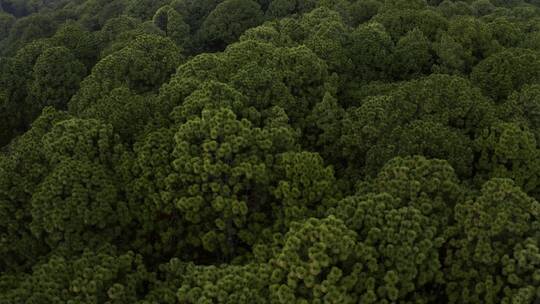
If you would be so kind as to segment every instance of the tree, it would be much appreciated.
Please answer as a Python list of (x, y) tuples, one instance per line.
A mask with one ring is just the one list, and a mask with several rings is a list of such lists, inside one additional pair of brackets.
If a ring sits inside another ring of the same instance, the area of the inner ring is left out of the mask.
[(309, 13), (304, 15), (300, 23), (300, 25), (306, 29), (306, 39), (302, 42), (314, 52), (317, 56), (325, 61), (328, 65), (329, 72), (334, 72), (344, 76), (352, 69), (352, 63), (346, 51), (348, 33), (348, 29), (341, 16), (337, 13), (325, 7), (321, 7), (314, 10)]
[(528, 196), (509, 179), (493, 179), (484, 184), (481, 194), (473, 200), (468, 200), (456, 206), (456, 220), (460, 235), (451, 241), (445, 263), (446, 289), (449, 303), (476, 303), (480, 301), (487, 303), (521, 301), (525, 303), (533, 303), (536, 297), (535, 290), (538, 285), (538, 280), (534, 281), (534, 273), (538, 268), (538, 262), (532, 257), (538, 254), (538, 240), (533, 237), (538, 234), (539, 220), (539, 203)]
[(302, 223), (295, 223), (286, 235), (282, 249), (270, 262), (273, 267), (269, 288), (271, 301), (278, 303), (311, 302), (322, 298), (328, 303), (353, 303), (355, 299), (350, 292), (354, 288), (355, 278), (359, 267), (345, 267), (354, 255), (356, 242), (356, 233), (350, 229), (339, 219), (333, 216), (322, 219), (311, 218)]
[(75, 57), (85, 65), (88, 72), (95, 64), (99, 55), (99, 51), (102, 47), (101, 42), (95, 33), (87, 31), (78, 24), (73, 22), (68, 22), (60, 27), (52, 38), (54, 45), (63, 46), (69, 49)]
[(420, 154), (435, 158), (449, 158), (450, 163), (456, 166), (460, 176), (469, 176), (473, 173), (470, 166), (472, 159), (471, 155), (472, 141), (477, 131), (490, 125), (494, 119), (493, 109), (478, 89), (472, 87), (468, 81), (459, 77), (444, 75), (432, 75), (425, 78), (405, 83), (386, 95), (370, 97), (358, 107), (352, 107), (348, 109), (342, 121), (341, 137), (339, 141), (342, 156), (350, 162), (350, 169), (373, 177), (386, 161), (396, 156)]
[(476, 0), (471, 3), (471, 6), (476, 16), (481, 16), (488, 15), (494, 11), (495, 7), (489, 0)]
[(520, 89), (523, 85), (533, 83), (539, 79), (539, 74), (540, 62), (537, 52), (531, 50), (515, 48), (506, 50), (493, 55), (480, 62), (473, 70), (471, 76), (472, 81), (478, 85), (484, 92), (488, 96), (499, 102), (508, 97), (512, 92)]
[(172, 202), (182, 217), (187, 234), (186, 243), (196, 247), (202, 247), (211, 252), (218, 251), (229, 257), (234, 256), (235, 249), (243, 242), (250, 243), (257, 238), (257, 222), (265, 219), (265, 210), (270, 207), (264, 203), (270, 199), (261, 195), (255, 200), (254, 194), (262, 192), (269, 182), (270, 159), (264, 156), (292, 150), (294, 146), (294, 136), (288, 128), (281, 126), (269, 126), (263, 129), (253, 128), (247, 120), (236, 120), (234, 113), (226, 109), (214, 111), (204, 109), (201, 117), (192, 119), (180, 126), (175, 136), (175, 146), (172, 163), (173, 172), (166, 180), (171, 196)]
[(525, 37), (524, 33), (520, 27), (516, 24), (512, 22), (505, 18), (498, 18), (487, 24), (494, 37), (498, 42), (501, 45), (507, 48), (510, 48), (514, 46), (518, 46)]
[(474, 142), (479, 155), (478, 159), (475, 165), (478, 172), (476, 177), (481, 181), (486, 181), (492, 178), (510, 178), (527, 193), (536, 193), (540, 184), (537, 168), (540, 166), (539, 157), (539, 153), (534, 135), (528, 129), (512, 123), (501, 123), (495, 125), (481, 133)]
[(533, 85), (526, 85), (518, 92), (512, 93), (506, 101), (500, 107), (501, 116), (506, 120), (524, 124), (528, 127), (529, 131), (533, 133), (537, 143), (540, 139), (540, 87), (535, 84)]
[(7, 44), (8, 48), (2, 53), (7, 54), (13, 54), (20, 48), (26, 44), (40, 38), (44, 38), (50, 36), (55, 32), (57, 24), (51, 20), (50, 16), (43, 14), (38, 14), (32, 15), (17, 20), (11, 28), (7, 40)]
[(156, 26), (166, 33), (166, 35), (172, 39), (178, 47), (184, 47), (187, 42), (188, 42), (190, 31), (189, 25), (184, 22), (184, 17), (171, 7), (167, 5), (160, 8), (153, 17), (153, 21)]
[(75, 113), (79, 113), (115, 88), (123, 86), (127, 87), (137, 93), (144, 93), (157, 90), (161, 84), (165, 82), (175, 70), (182, 58), (178, 49), (170, 39), (151, 35), (141, 35), (131, 42), (125, 47), (101, 60), (93, 69), (91, 74), (81, 84), (81, 88), (69, 103), (69, 110)]
[(392, 61), (392, 75), (399, 75), (398, 78), (405, 79), (414, 78), (426, 73), (429, 72), (432, 64), (431, 45), (427, 38), (423, 34), (420, 30), (416, 29), (408, 33), (399, 40), (394, 49)]
[(0, 271), (5, 272), (27, 271), (38, 261), (40, 257), (48, 252), (48, 248), (41, 239), (36, 238), (30, 231), (30, 222), (32, 221), (30, 200), (37, 187), (50, 171), (51, 167), (45, 158), (43, 148), (43, 137), (52, 127), (55, 123), (68, 118), (66, 114), (47, 107), (35, 122), (30, 130), (12, 142), (9, 146), (10, 153), (6, 155), (2, 154), (0, 158), (0, 245)]
[(207, 16), (198, 32), (201, 42), (205, 49), (212, 51), (218, 50), (222, 50), (231, 43), (237, 40), (244, 31), (261, 23), (263, 16), (259, 4), (251, 0), (227, 0), (222, 2)]
[(381, 6), (381, 2), (374, 0), (358, 0), (351, 4), (351, 26), (356, 27), (359, 25), (368, 21), (378, 13)]
[(178, 300), (183, 303), (197, 303), (202, 301), (246, 304), (255, 303), (268, 303), (268, 281), (271, 269), (268, 265), (253, 264), (241, 265), (207, 266), (188, 264), (182, 274), (183, 280), (179, 289), (177, 290)]
[(444, 74), (456, 74), (458, 75), (466, 73), (469, 68), (471, 67), (467, 66), (465, 51), (464, 47), (451, 36), (444, 32), (439, 38), (439, 40), (433, 43), (433, 49), (435, 52), (437, 58), (435, 63), (432, 68), (433, 72)]
[[(10, 290), (0, 295), (0, 301), (7, 302), (65, 303), (69, 301), (77, 301), (81, 303), (95, 303), (102, 302), (121, 303), (138, 301), (142, 297), (144, 288), (154, 281), (153, 274), (148, 271), (144, 265), (141, 256), (131, 252), (120, 254), (110, 245), (94, 251), (88, 249), (80, 255), (68, 258), (57, 255), (52, 256), (33, 270), (30, 275), (21, 276)], [(2, 276), (1, 279), (10, 279)]]
[(453, 214), (455, 206), (462, 201), (467, 193), (465, 187), (461, 184), (454, 170), (447, 161), (438, 159), (427, 159), (422, 156), (395, 157), (386, 163), (372, 183), (367, 189), (360, 187), (359, 192), (387, 193), (400, 200), (399, 207), (413, 207), (419, 210), (424, 215), (431, 219), (437, 228), (437, 236), (449, 237), (448, 233), (454, 220)]
[(134, 93), (129, 89), (125, 87), (120, 87), (112, 90), (111, 92), (87, 107), (80, 113), (80, 117), (97, 119), (103, 122), (110, 124), (123, 141), (130, 143), (134, 143), (136, 138), (144, 131), (148, 123), (150, 123), (153, 117), (152, 112), (148, 110), (156, 108), (156, 96), (152, 95), (138, 95)]
[(434, 11), (430, 10), (397, 9), (396, 9), (391, 9), (378, 14), (371, 20), (382, 24), (395, 43), (403, 36), (417, 27), (430, 41), (434, 40), (440, 30), (446, 30), (448, 27), (448, 21), (442, 16)]
[(209, 14), (215, 9), (217, 5), (224, 1), (221, 0), (173, 0), (170, 5), (178, 12), (180, 13), (189, 27), (192, 34), (199, 30), (202, 24)]
[[(346, 227), (356, 233), (356, 245), (353, 251), (355, 256), (352, 261), (342, 263), (340, 268), (343, 272), (343, 281), (336, 285), (342, 288), (351, 288), (352, 292), (346, 294), (355, 296), (354, 300), (367, 303), (408, 301), (408, 299), (425, 302), (436, 301), (437, 294), (433, 292), (444, 281), (438, 252), (445, 240), (437, 235), (437, 227), (415, 207), (398, 207), (399, 201), (387, 193), (373, 195), (348, 197), (339, 202), (335, 209), (331, 209), (329, 213), (345, 223)], [(335, 253), (342, 257), (346, 257), (346, 251), (336, 249)], [(325, 255), (317, 255), (315, 250), (309, 256), (325, 258)], [(329, 247), (315, 243), (314, 247), (331, 248), (337, 245)], [(341, 233), (348, 238), (349, 234)], [(307, 236), (311, 234), (306, 232)]]
[(383, 26), (377, 23), (368, 23), (370, 24), (361, 25), (352, 32), (351, 37), (351, 47), (348, 47), (349, 55), (354, 65), (354, 74), (362, 80), (383, 80), (388, 78), (388, 67), (391, 61), (391, 56), (394, 46), (390, 36), (385, 30)]
[(448, 18), (456, 16), (470, 15), (474, 15), (473, 10), (470, 5), (466, 2), (462, 1), (454, 2), (450, 0), (445, 0), (441, 2), (440, 2), (437, 8), (444, 16)]
[(465, 62), (465, 73), (469, 74), (474, 66), (479, 62), (500, 50), (500, 46), (494, 38), (488, 26), (482, 21), (469, 16), (453, 18), (449, 23), (447, 32), (458, 45), (456, 49), (462, 49), (463, 53), (458, 53), (459, 58)]
[(7, 38), (11, 28), (12, 27), (16, 20), (14, 16), (10, 14), (2, 12), (0, 12), (0, 41)]
[(86, 248), (96, 248), (108, 243), (112, 243), (125, 232), (120, 227), (130, 220), (128, 209), (124, 202), (119, 201), (116, 187), (110, 172), (98, 164), (73, 160), (65, 160), (58, 164), (55, 168), (43, 181), (32, 195), (31, 204), (32, 221), (30, 225), (32, 232), (40, 239), (44, 239), (51, 249), (70, 254), (82, 251)]
[(289, 15), (306, 13), (310, 11), (316, 7), (317, 1), (313, 0), (296, 0), (292, 1), (282, 0), (273, 0), (270, 4), (266, 12), (267, 18), (277, 18), (284, 17)]
[(125, 13), (130, 16), (140, 19), (144, 21), (151, 19), (157, 10), (167, 2), (163, 0), (155, 0), (147, 1), (137, 0), (128, 2), (127, 7), (126, 5)]
[(50, 105), (62, 109), (67, 108), (67, 103), (70, 99), (72, 95), (78, 91), (80, 83), (86, 73), (86, 67), (79, 61), (75, 57), (66, 47), (56, 47), (45, 50), (38, 58), (33, 70), (33, 80), (30, 85), (28, 98), (34, 103), (37, 103), (39, 108)]

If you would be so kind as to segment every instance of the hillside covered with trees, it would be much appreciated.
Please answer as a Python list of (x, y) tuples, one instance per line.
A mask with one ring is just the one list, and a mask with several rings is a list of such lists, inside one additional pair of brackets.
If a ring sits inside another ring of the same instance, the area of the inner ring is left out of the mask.
[(0, 0), (0, 304), (135, 304), (258, 304), (440, 303), (471, 304), (540, 304), (540, 0)]

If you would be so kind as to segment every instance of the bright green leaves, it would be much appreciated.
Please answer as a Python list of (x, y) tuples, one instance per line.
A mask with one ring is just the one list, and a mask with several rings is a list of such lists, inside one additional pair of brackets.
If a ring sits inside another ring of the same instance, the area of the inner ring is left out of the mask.
[(219, 266), (197, 266), (191, 264), (187, 266), (183, 276), (182, 286), (177, 290), (177, 299), (182, 303), (222, 303), (257, 304), (268, 303), (268, 298), (266, 288), (271, 271), (268, 265), (249, 264), (242, 266), (233, 265)]
[(291, 152), (282, 154), (278, 158), (276, 168), (278, 181), (273, 193), (276, 198), (280, 203), (275, 206), (274, 213), (283, 215), (277, 217), (277, 221), (284, 221), (287, 226), (290, 221), (295, 220), (300, 220), (308, 215), (319, 216), (324, 214), (325, 209), (331, 206), (339, 197), (332, 169), (331, 167), (324, 167), (323, 159), (316, 153), (304, 152)]
[(116, 254), (112, 248), (105, 248), (95, 251), (87, 250), (80, 256), (68, 258), (53, 255), (46, 263), (36, 266), (31, 274), (21, 278), (16, 287), (0, 294), (0, 303), (49, 303), (53, 304), (68, 303), (134, 303), (140, 299), (144, 289), (153, 281), (153, 275), (147, 271), (142, 262), (142, 257), (131, 252), (123, 254)]
[(32, 196), (32, 218), (31, 229), (36, 235), (45, 239), (51, 248), (59, 247), (63, 249), (81, 251), (85, 248), (89, 248), (110, 242), (121, 233), (119, 222), (129, 222), (130, 216), (126, 205), (119, 200), (114, 180), (106, 169), (97, 164), (72, 160), (67, 160), (60, 163), (39, 186)]
[(492, 179), (483, 186), (481, 195), (474, 200), (470, 200), (456, 206), (456, 219), (461, 237), (450, 242), (451, 246), (446, 260), (447, 274), (447, 292), (450, 303), (476, 303), (480, 301), (486, 303), (512, 302), (521, 300), (525, 303), (532, 303), (537, 296), (539, 281), (534, 278), (538, 270), (538, 245), (537, 238), (540, 232), (540, 203), (528, 196), (509, 179)]
[(117, 159), (118, 155), (114, 155), (114, 152), (121, 152), (122, 147), (118, 145), (118, 136), (114, 134), (111, 126), (92, 119), (69, 119), (55, 124), (51, 131), (44, 136), (43, 141), (43, 148), (46, 156), (51, 164), (55, 164), (65, 160), (77, 160), (101, 163), (107, 165), (113, 165)]
[(535, 136), (537, 143), (540, 139), (540, 86), (535, 84), (536, 85), (526, 85), (518, 92), (513, 93), (500, 107), (501, 116), (507, 120), (522, 122), (529, 127), (529, 129)]
[(223, 252), (234, 250), (233, 239), (240, 230), (247, 226), (249, 216), (268, 208), (265, 203), (269, 197), (254, 194), (269, 186), (269, 170), (274, 160), (272, 155), (294, 148), (294, 133), (286, 127), (253, 128), (248, 120), (237, 120), (233, 112), (227, 109), (222, 109), (217, 111), (203, 110), (201, 117), (192, 119), (180, 126), (176, 134), (173, 166), (174, 172), (167, 180), (177, 192), (175, 205), (187, 222), (192, 224), (187, 228), (197, 238), (202, 238), (205, 234), (219, 244)]
[(343, 267), (355, 254), (355, 243), (356, 236), (355, 232), (346, 227), (342, 221), (333, 216), (322, 219), (311, 218), (302, 223), (294, 223), (285, 237), (283, 248), (270, 263), (273, 267), (270, 289), (270, 297), (274, 303), (324, 303), (354, 303), (354, 299), (350, 292), (356, 279), (350, 272), (355, 270)]
[(355, 251), (355, 265), (349, 264), (347, 268), (354, 273), (352, 282), (359, 301), (368, 303), (404, 301), (411, 299), (422, 301), (429, 301), (434, 295), (432, 288), (443, 281), (438, 251), (445, 239), (437, 236), (437, 227), (415, 207), (399, 207), (399, 200), (387, 194), (371, 195), (363, 197), (355, 196), (346, 198), (338, 203), (337, 207), (329, 212), (344, 221), (345, 225), (357, 233), (357, 245)]
[(536, 193), (540, 184), (538, 173), (540, 166), (540, 155), (534, 135), (525, 128), (516, 124), (508, 123), (501, 123), (495, 125), (481, 133), (475, 140), (476, 149), (479, 151), (479, 157), (475, 168), (479, 171), (477, 175), (478, 180), (484, 181), (494, 177), (509, 178), (513, 179), (522, 189), (528, 193)]

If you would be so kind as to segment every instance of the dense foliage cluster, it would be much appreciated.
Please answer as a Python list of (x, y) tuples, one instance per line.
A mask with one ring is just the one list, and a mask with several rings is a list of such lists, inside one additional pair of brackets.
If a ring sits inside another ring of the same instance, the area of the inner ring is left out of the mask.
[(540, 304), (540, 0), (7, 0), (0, 0), (0, 303), (230, 304), (465, 303)]

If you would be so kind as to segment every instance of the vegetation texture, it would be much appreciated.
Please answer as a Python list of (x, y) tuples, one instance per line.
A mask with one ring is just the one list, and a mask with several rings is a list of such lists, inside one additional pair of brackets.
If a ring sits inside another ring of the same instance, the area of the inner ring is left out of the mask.
[(350, 304), (355, 303), (400, 304), (540, 304), (540, 0), (0, 0), (0, 304)]

